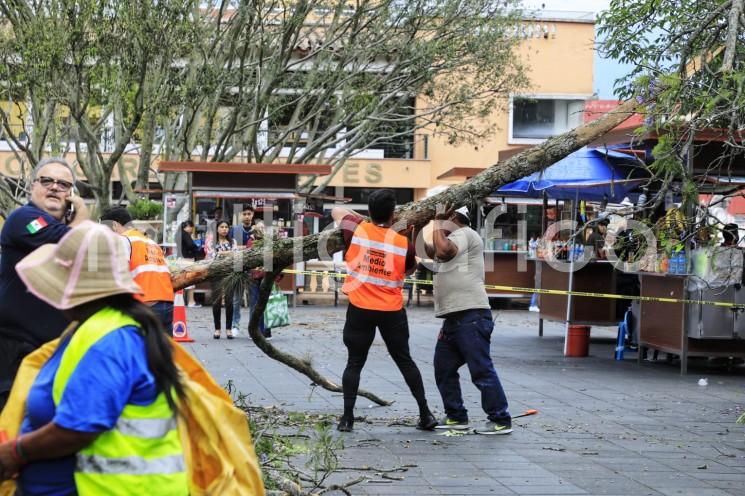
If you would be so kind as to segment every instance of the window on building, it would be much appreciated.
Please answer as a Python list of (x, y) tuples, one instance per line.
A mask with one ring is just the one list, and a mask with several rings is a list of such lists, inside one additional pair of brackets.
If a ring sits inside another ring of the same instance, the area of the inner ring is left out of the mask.
[(515, 97), (512, 101), (510, 131), (510, 141), (514, 142), (542, 140), (562, 133), (579, 126), (582, 122), (582, 113), (584, 106), (584, 100), (578, 99), (564, 99), (533, 97)]
[[(414, 97), (403, 97), (388, 111), (389, 121), (377, 123), (373, 129), (367, 130), (365, 136), (361, 139), (357, 139), (353, 136), (349, 137), (355, 142), (355, 147), (361, 149), (382, 150), (383, 154), (381, 158), (413, 159), (415, 154), (415, 145), (417, 137), (414, 131), (415, 127), (416, 101)], [(358, 123), (351, 123), (350, 129), (354, 129)]]
[(305, 146), (316, 137), (324, 132), (334, 124), (335, 101), (333, 98), (323, 104), (321, 108), (316, 108), (314, 101), (305, 99), (298, 93), (275, 95), (269, 105), (268, 115), (269, 141), (270, 146), (276, 145), (281, 141), (282, 146)]

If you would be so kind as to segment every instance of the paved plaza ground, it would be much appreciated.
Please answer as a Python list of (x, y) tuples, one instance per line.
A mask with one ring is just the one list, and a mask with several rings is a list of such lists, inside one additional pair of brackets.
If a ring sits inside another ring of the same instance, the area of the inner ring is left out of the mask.
[[(544, 338), (537, 337), (537, 315), (523, 310), (494, 310), (495, 328), (492, 340), (492, 355), (514, 415), (531, 408), (540, 410), (538, 415), (515, 420), (512, 436), (477, 436), (449, 437), (390, 423), (416, 414), (415, 403), (379, 337), (375, 341), (362, 376), (361, 386), (395, 402), (391, 407), (378, 407), (360, 397), (356, 414), (370, 421), (355, 423), (355, 432), (346, 435), (342, 461), (349, 466), (371, 465), (382, 468), (415, 464), (407, 472), (396, 475), (404, 480), (380, 480), (351, 486), (351, 494), (442, 495), (625, 495), (710, 496), (745, 495), (745, 426), (734, 423), (745, 407), (745, 368), (716, 368), (703, 361), (692, 363), (687, 376), (679, 375), (679, 366), (661, 361), (637, 365), (634, 352), (622, 362), (612, 360), (616, 329), (594, 328), (589, 358), (563, 358), (563, 325), (547, 323)], [(243, 309), (243, 334), (233, 341), (211, 339), (211, 308), (188, 309), (189, 329), (196, 342), (188, 346), (222, 385), (230, 379), (255, 405), (280, 407), (285, 410), (327, 414), (341, 413), (342, 395), (310, 387), (309, 379), (266, 357), (246, 336), (247, 310)], [(341, 338), (345, 306), (300, 306), (290, 310), (294, 325), (275, 330), (272, 344), (285, 351), (312, 358), (315, 368), (339, 384), (346, 357)], [(422, 372), (429, 402), (438, 417), (442, 414), (441, 402), (434, 382), (432, 361), (438, 325), (431, 307), (409, 308), (412, 353)], [(478, 393), (464, 368), (461, 375), (464, 395), (472, 422), (483, 422)], [(701, 377), (709, 379), (706, 388), (696, 384)], [(340, 474), (338, 481), (354, 478), (352, 474)]]

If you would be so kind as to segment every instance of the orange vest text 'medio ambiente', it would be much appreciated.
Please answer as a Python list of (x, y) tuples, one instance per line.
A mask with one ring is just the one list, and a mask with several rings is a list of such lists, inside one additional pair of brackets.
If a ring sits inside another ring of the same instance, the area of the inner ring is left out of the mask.
[(123, 233), (131, 244), (130, 270), (133, 280), (143, 289), (143, 295), (134, 295), (143, 302), (165, 301), (173, 301), (174, 296), (169, 269), (164, 257), (163, 251), (157, 243), (136, 230), (132, 229)]
[(404, 279), (408, 240), (388, 227), (381, 227), (368, 222), (362, 222), (356, 228), (345, 256), (348, 274), (342, 289), (348, 295), (350, 303), (357, 307), (371, 310), (392, 311), (400, 310), (403, 306), (402, 288)]

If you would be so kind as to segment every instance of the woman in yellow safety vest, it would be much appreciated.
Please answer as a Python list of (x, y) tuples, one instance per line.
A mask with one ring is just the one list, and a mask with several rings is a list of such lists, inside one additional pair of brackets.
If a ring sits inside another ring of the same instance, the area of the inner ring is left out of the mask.
[(41, 369), (27, 397), (24, 419), (18, 437), (0, 444), (0, 481), (18, 476), (18, 486), (22, 495), (131, 495), (136, 494), (185, 495), (189, 492), (184, 452), (177, 428), (177, 401), (183, 398), (184, 390), (172, 357), (173, 349), (156, 316), (147, 306), (133, 297), (141, 291), (132, 279), (121, 243), (107, 227), (87, 221), (71, 231), (56, 245), (44, 245), (23, 259), (15, 268), (31, 293), (63, 312), (73, 322), (54, 353)]

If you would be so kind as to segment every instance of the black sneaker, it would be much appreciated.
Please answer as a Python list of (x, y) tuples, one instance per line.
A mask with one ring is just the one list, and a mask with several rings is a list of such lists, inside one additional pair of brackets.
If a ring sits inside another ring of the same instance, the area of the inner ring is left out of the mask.
[(474, 431), (478, 434), (489, 435), (506, 435), (512, 433), (512, 428), (511, 421), (499, 422), (487, 421), (483, 429), (477, 429)]
[(337, 430), (343, 432), (351, 432), (353, 429), (354, 419), (346, 416), (342, 416), (339, 421), (337, 426)]
[(439, 424), (435, 426), (435, 429), (450, 430), (465, 430), (469, 429), (469, 425), (468, 420), (464, 420), (464, 421), (452, 419), (446, 416)]
[(271, 329), (266, 329), (263, 333), (264, 337), (267, 341), (270, 340), (272, 340), (272, 334)]
[(420, 420), (417, 424), (416, 428), (420, 430), (433, 430), (438, 424), (437, 419), (429, 411), (425, 414), (420, 416)]

